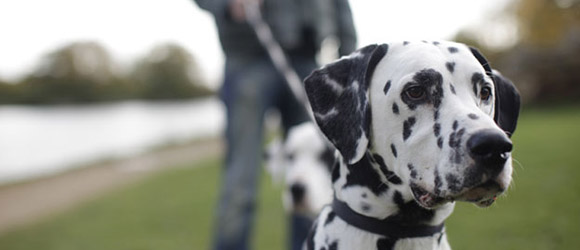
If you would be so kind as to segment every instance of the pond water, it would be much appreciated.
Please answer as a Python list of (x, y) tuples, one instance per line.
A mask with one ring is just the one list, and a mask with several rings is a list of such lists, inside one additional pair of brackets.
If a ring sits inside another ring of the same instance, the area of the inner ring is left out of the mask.
[(61, 171), (99, 160), (110, 158), (125, 157), (144, 152), (152, 147), (168, 143), (177, 143), (189, 141), (193, 139), (216, 136), (222, 132), (224, 124), (224, 109), (219, 101), (213, 98), (199, 100), (172, 102), (155, 102), (133, 101), (107, 104), (76, 106), (0, 106), (0, 183), (4, 183), (37, 177)]

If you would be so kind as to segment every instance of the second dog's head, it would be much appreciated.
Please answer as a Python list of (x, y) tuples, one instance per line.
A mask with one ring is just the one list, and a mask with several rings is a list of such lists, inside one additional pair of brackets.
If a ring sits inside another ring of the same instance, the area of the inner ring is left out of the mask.
[(334, 151), (332, 147), (324, 138), (314, 123), (310, 122), (305, 122), (290, 129), (284, 141), (277, 145), (275, 144), (271, 145), (267, 162), (268, 167), (271, 172), (277, 172), (284, 176), (284, 183), (283, 200), (284, 206), (287, 212), (300, 214), (312, 217), (318, 214), (324, 205), (328, 204), (332, 199), (332, 189), (330, 171), (335, 162)]
[(304, 82), (317, 123), (323, 132), (339, 151), (347, 164), (354, 164), (361, 160), (368, 150), (380, 156), (389, 170), (398, 176), (407, 190), (422, 207), (432, 208), (453, 200), (469, 201), (481, 206), (488, 206), (510, 185), (512, 172), (511, 157), (512, 144), (509, 138), (515, 129), (519, 110), (519, 95), (511, 82), (491, 69), (488, 63), (478, 51), (461, 44), (450, 42), (404, 42), (368, 46), (314, 72)]

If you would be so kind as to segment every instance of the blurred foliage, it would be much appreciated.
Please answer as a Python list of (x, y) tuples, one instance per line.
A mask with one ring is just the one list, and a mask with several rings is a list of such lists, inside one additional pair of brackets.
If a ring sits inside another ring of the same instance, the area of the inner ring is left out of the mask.
[(207, 95), (209, 91), (198, 84), (191, 84), (202, 82), (201, 73), (189, 53), (182, 47), (172, 44), (155, 47), (147, 56), (138, 62), (130, 77), (141, 87), (141, 96), (147, 99), (161, 99), (184, 98), (194, 97), (202, 95)]
[(136, 62), (135, 70), (128, 73), (122, 72), (105, 48), (96, 42), (74, 42), (53, 51), (44, 56), (39, 64), (33, 71), (18, 82), (12, 83), (0, 81), (0, 104), (56, 104), (87, 103), (133, 99), (143, 99), (152, 100), (192, 98), (212, 94), (200, 76), (199, 68), (192, 56), (185, 49), (173, 44), (160, 45), (152, 50), (148, 56)]
[(580, 1), (576, 0), (521, 0), (516, 3), (515, 14), (517, 18), (519, 27), (519, 31), (521, 38), (521, 44), (531, 46), (554, 47), (559, 46), (561, 42), (567, 38), (571, 30), (576, 29), (580, 26)]
[[(524, 103), (535, 103), (562, 102), (567, 103), (580, 101), (580, 0), (516, 0), (506, 7), (503, 14), (510, 16), (514, 19), (517, 26), (517, 40), (513, 46), (499, 50), (495, 49), (468, 31), (459, 32), (455, 40), (478, 47), (488, 58), (493, 66), (515, 82), (522, 95)], [(486, 30), (484, 26), (479, 30)]]

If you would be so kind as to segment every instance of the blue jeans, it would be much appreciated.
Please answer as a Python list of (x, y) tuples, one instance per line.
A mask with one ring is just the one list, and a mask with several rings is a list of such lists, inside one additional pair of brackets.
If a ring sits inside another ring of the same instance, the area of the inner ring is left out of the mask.
[[(276, 70), (268, 57), (258, 59), (236, 58), (227, 58), (224, 83), (220, 95), (225, 104), (227, 122), (225, 136), (227, 146), (217, 213), (214, 235), (214, 250), (248, 250), (252, 231), (256, 207), (257, 191), (261, 169), (263, 137), (264, 113), (271, 108), (275, 108), (280, 111), (284, 133), (294, 125), (301, 123), (309, 119), (304, 104), (297, 101), (282, 77)], [(302, 79), (308, 75), (316, 66), (314, 57), (301, 57), (297, 56), (293, 58), (293, 65)], [(308, 231), (311, 223), (306, 222), (294, 223), (294, 218), (291, 218), (292, 229), (292, 235), (302, 235)], [(291, 244), (293, 249), (299, 249), (304, 239), (292, 236)]]

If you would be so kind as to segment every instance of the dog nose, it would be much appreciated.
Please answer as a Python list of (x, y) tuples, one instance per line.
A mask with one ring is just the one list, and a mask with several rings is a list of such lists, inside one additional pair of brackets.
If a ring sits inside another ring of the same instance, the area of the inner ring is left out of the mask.
[(467, 147), (471, 155), (477, 162), (489, 167), (496, 168), (503, 167), (503, 163), (505, 163), (509, 156), (508, 154), (512, 149), (512, 144), (508, 137), (504, 133), (494, 130), (489, 129), (480, 131), (472, 135), (467, 142)]
[(295, 183), (291, 185), (290, 190), (292, 198), (293, 203), (295, 203), (296, 204), (301, 202), (304, 197), (305, 192), (305, 188), (303, 184), (299, 183)]

